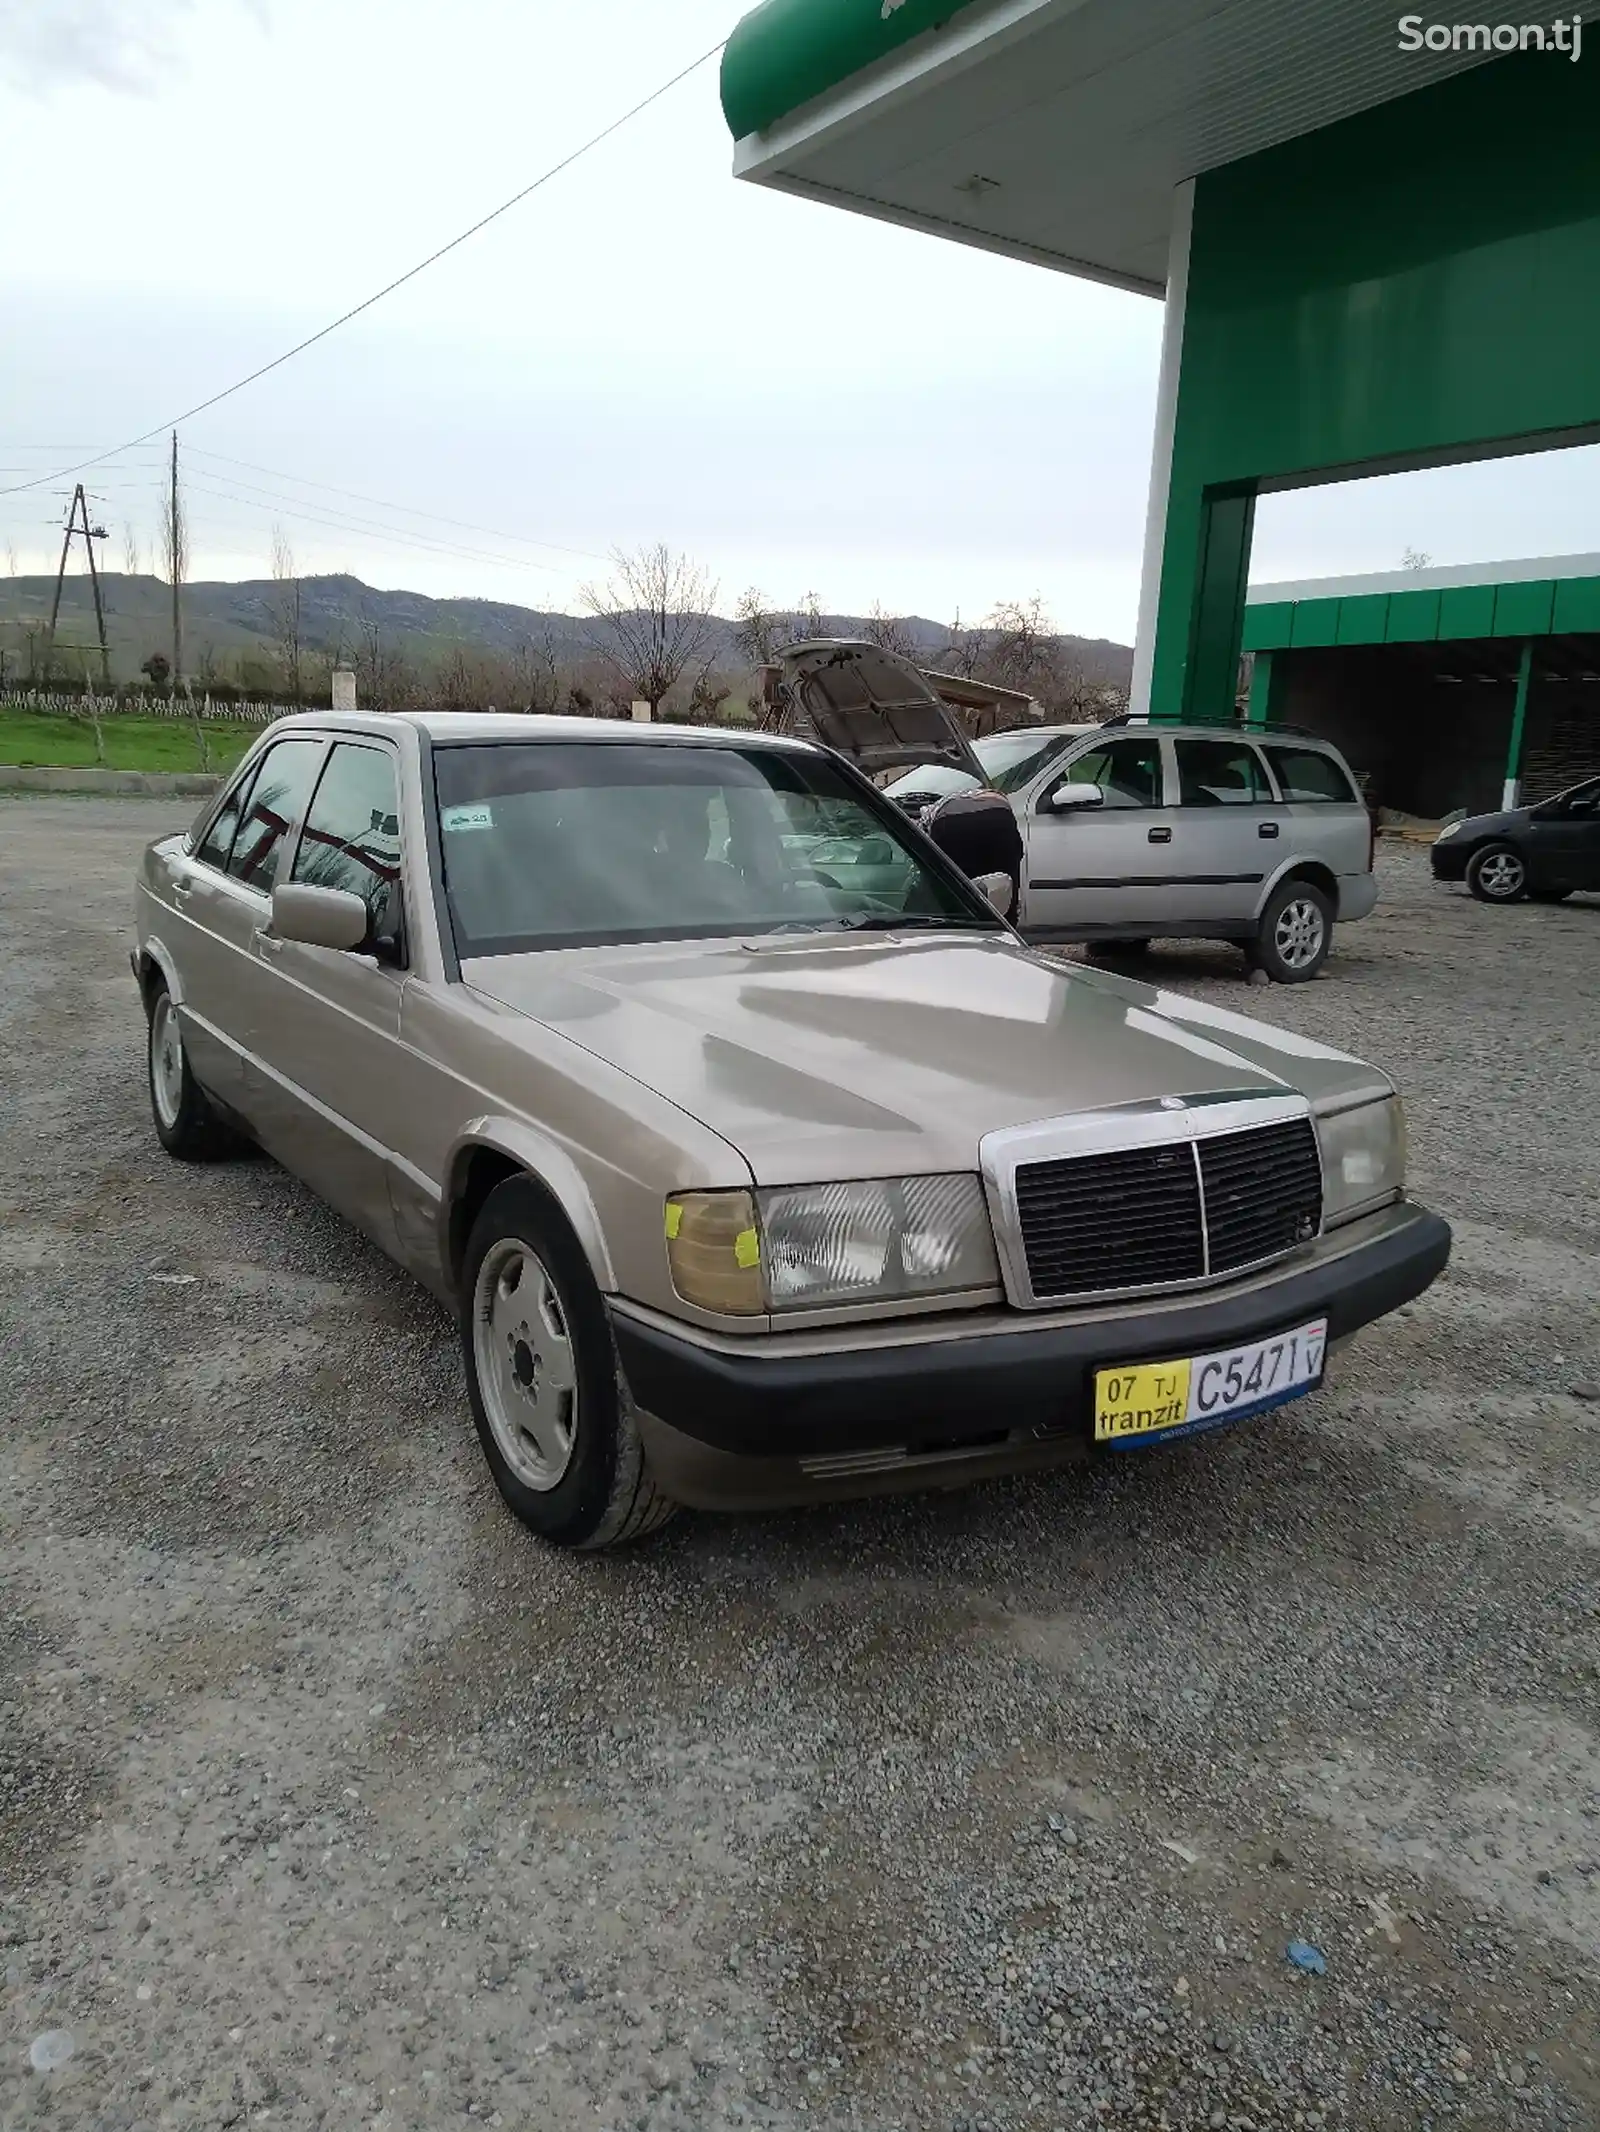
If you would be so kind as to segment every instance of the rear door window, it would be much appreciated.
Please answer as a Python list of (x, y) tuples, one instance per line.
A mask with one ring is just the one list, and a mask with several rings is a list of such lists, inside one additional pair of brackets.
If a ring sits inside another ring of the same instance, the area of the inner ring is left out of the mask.
[(1162, 771), (1159, 741), (1153, 738), (1124, 738), (1099, 746), (1063, 767), (1063, 781), (1098, 785), (1106, 808), (1150, 808), (1162, 804)]
[(1177, 738), (1174, 744), (1178, 769), (1181, 804), (1194, 807), (1270, 804), (1274, 800), (1263, 765), (1253, 746), (1232, 741), (1188, 738)]
[(1300, 804), (1356, 804), (1357, 796), (1342, 766), (1332, 757), (1320, 751), (1282, 746), (1269, 746), (1265, 751), (1274, 771), (1284, 802)]
[(265, 895), (271, 892), (285, 838), (301, 818), (323, 750), (321, 739), (295, 737), (278, 742), (264, 755), (233, 843), (226, 871), (243, 884)]

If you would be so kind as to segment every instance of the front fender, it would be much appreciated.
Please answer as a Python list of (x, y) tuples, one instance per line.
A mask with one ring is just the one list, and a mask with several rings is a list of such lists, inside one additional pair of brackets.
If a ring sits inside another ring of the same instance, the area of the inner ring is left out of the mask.
[(585, 1179), (564, 1145), (525, 1119), (487, 1113), (469, 1120), (451, 1146), (445, 1167), (444, 1188), (438, 1212), (440, 1263), (454, 1272), (454, 1246), (451, 1230), (452, 1212), (475, 1151), (484, 1150), (498, 1154), (542, 1184), (557, 1203), (573, 1231), (602, 1293), (617, 1293), (619, 1284), (595, 1203)]

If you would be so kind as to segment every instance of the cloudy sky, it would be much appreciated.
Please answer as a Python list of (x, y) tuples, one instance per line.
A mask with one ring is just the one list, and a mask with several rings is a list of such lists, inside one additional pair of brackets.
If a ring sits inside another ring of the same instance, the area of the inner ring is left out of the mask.
[[(585, 161), (351, 327), (183, 429), (195, 576), (265, 575), (277, 522), (306, 570), (350, 569), (371, 582), (569, 607), (612, 548), (663, 538), (704, 561), (727, 607), (751, 583), (782, 603), (815, 589), (826, 607), (977, 617), (999, 598), (1040, 591), (1062, 628), (1129, 638), (1135, 610), (1161, 313), (1154, 303), (733, 183), (712, 62)], [(521, 186), (727, 32), (741, 0), (452, 0), (0, 0), (0, 148), (10, 206), (0, 221), (0, 488), (166, 421), (327, 321)], [(1408, 545), (1442, 562), (1600, 548), (1594, 453), (1269, 499), (1260, 512), (1255, 575), (1270, 579), (1395, 566)], [(152, 444), (87, 474), (117, 568), (127, 539), (153, 553), (162, 453)], [(52, 567), (67, 495), (54, 483), (0, 498), (0, 567), (9, 542), (22, 570)]]

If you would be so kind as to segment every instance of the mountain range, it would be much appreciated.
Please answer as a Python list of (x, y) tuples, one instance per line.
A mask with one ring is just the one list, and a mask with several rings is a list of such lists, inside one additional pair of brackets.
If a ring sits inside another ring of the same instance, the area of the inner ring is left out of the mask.
[[(508, 656), (547, 643), (558, 660), (577, 662), (595, 656), (595, 624), (592, 619), (475, 598), (436, 599), (418, 593), (370, 587), (352, 575), (300, 578), (301, 642), (305, 655), (354, 658), (376, 629), (387, 654), (430, 669), (457, 652)], [(220, 677), (248, 679), (252, 665), (269, 666), (277, 660), (282, 586), (268, 579), (185, 584), (181, 595), (185, 670), (198, 677), (209, 663)], [(113, 678), (130, 681), (153, 653), (171, 653), (170, 585), (156, 576), (101, 573)], [(41, 653), (56, 579), (46, 576), (0, 577), (0, 648), (6, 680), (23, 678)], [(73, 674), (97, 657), (90, 580), (76, 575), (65, 582), (57, 635), (57, 671)], [(1061, 636), (1052, 640), (1088, 683), (1126, 689), (1131, 671), (1131, 649), (1108, 640)], [(951, 641), (950, 628), (922, 617), (906, 617), (898, 625), (916, 657), (934, 666)], [(712, 666), (730, 674), (751, 666), (734, 621), (712, 617)], [(820, 619), (824, 635), (861, 636), (869, 629), (865, 616), (826, 615)]]

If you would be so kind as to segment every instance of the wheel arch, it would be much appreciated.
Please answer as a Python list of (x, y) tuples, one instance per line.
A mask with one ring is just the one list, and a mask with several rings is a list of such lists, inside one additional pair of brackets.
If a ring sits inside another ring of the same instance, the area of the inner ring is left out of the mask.
[(142, 1000), (148, 1008), (154, 980), (159, 976), (175, 1004), (181, 1006), (184, 1002), (184, 990), (175, 959), (158, 937), (152, 937), (138, 945), (136, 974)]
[(540, 1192), (574, 1237), (601, 1292), (615, 1292), (618, 1282), (592, 1195), (571, 1155), (559, 1144), (522, 1120), (487, 1115), (470, 1121), (456, 1139), (447, 1162), (440, 1208), (440, 1257), (452, 1288), (458, 1288), (462, 1260), (474, 1220), (493, 1189), (510, 1178), (522, 1176)]
[(1256, 904), (1255, 917), (1259, 921), (1272, 897), (1286, 882), (1302, 880), (1322, 891), (1328, 898), (1337, 920), (1340, 902), (1338, 879), (1332, 868), (1320, 860), (1295, 857), (1286, 860), (1268, 879)]

